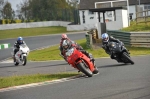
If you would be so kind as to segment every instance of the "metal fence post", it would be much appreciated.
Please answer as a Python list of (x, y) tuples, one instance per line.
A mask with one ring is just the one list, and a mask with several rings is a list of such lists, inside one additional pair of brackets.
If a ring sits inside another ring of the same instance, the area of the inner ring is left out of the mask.
[(91, 36), (87, 33), (85, 33), (86, 41), (86, 46), (87, 48), (91, 48), (90, 37)]

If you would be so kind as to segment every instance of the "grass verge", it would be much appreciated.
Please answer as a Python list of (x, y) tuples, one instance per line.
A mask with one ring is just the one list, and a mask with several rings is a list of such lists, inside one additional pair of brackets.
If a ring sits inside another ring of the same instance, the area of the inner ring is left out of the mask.
[(121, 29), (121, 31), (133, 32), (146, 31), (144, 32), (150, 31), (150, 22), (145, 24), (146, 23), (140, 23), (136, 24), (136, 21), (131, 21), (130, 26), (126, 28)]
[(49, 81), (58, 79), (70, 77), (75, 76), (80, 74), (76, 73), (61, 73), (59, 74), (39, 74), (31, 75), (19, 76), (15, 75), (17, 76), (5, 77), (0, 77), (0, 88), (4, 88), (16, 86), (21, 85), (40, 82), (47, 81)]
[(0, 39), (15, 38), (19, 37), (20, 36), (24, 37), (31, 36), (45, 35), (50, 34), (54, 34), (67, 32), (66, 27), (58, 26), (53, 26), (51, 27), (45, 27), (31, 28), (25, 28), (19, 29), (5, 30), (0, 30)]

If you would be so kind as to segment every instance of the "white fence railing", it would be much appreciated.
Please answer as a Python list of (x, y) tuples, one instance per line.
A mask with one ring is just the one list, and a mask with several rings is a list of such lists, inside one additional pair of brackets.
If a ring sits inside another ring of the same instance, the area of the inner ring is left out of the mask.
[(41, 27), (54, 26), (62, 26), (67, 27), (67, 25), (71, 22), (57, 21), (46, 21), (44, 22), (38, 22), (24, 23), (12, 24), (8, 24), (0, 25), (0, 30), (14, 29), (24, 28), (28, 28)]

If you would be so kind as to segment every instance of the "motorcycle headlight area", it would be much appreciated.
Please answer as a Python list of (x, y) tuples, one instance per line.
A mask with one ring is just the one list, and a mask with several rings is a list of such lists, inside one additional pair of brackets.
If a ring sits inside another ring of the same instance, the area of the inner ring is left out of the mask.
[(116, 45), (115, 44), (111, 44), (112, 48), (116, 48)]
[(116, 45), (113, 44), (110, 46), (114, 47)]

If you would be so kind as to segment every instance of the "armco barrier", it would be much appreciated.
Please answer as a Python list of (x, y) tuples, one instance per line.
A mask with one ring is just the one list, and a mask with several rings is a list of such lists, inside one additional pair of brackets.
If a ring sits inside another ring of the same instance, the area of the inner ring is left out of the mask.
[(122, 41), (123, 43), (124, 41), (124, 44), (128, 46), (141, 47), (150, 47), (150, 33), (148, 32), (127, 32), (115, 31), (107, 30), (107, 32), (110, 36), (111, 35), (116, 38)]
[(125, 32), (117, 31), (113, 31), (107, 30), (107, 33), (111, 36), (112, 36), (117, 39), (118, 39), (124, 43), (125, 45), (130, 46), (131, 44), (130, 39), (130, 35), (132, 34)]
[(144, 33), (140, 32), (142, 33), (138, 32), (140, 33), (133, 32), (129, 32), (131, 33), (130, 40), (131, 38), (131, 45), (137, 47), (150, 47), (150, 33), (146, 32)]

